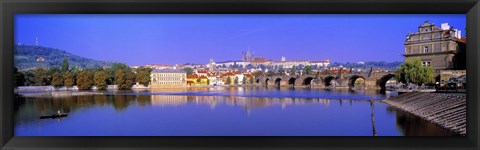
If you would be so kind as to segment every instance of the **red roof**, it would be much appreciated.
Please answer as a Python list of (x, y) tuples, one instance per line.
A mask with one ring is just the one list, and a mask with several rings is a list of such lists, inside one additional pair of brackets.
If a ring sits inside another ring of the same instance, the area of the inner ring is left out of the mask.
[(235, 75), (231, 72), (228, 72), (222, 75), (223, 76), (231, 76)]
[(196, 78), (200, 77), (196, 74), (190, 74), (192, 75), (187, 75), (187, 78)]
[(456, 41), (459, 42), (467, 44), (466, 43), (466, 37), (461, 37), (463, 38), (457, 38)]
[(208, 73), (208, 71), (206, 70), (197, 70), (198, 73)]
[(444, 30), (443, 34), (449, 34), (450, 30), (448, 29), (446, 30)]
[(253, 76), (250, 74), (244, 74), (244, 76), (249, 77)]

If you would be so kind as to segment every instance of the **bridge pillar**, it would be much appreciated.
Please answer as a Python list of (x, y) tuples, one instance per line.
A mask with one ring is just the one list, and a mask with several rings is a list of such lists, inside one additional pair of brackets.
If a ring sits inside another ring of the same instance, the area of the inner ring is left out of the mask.
[(337, 87), (349, 87), (348, 83), (348, 79), (340, 78), (336, 80), (337, 82), (336, 88)]
[(303, 86), (303, 78), (296, 78), (295, 82), (295, 86)]
[(377, 80), (369, 78), (365, 80), (365, 87), (368, 89), (373, 89), (378, 88), (377, 84)]
[(315, 79), (314, 79), (312, 83), (312, 87), (317, 88), (325, 88), (325, 86), (323, 80), (321, 78), (317, 78)]

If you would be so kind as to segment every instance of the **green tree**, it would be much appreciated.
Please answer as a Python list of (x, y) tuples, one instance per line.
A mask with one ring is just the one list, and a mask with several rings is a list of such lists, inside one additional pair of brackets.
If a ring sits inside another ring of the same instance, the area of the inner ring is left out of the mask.
[(141, 67), (137, 69), (136, 77), (135, 81), (146, 86), (148, 86), (148, 85), (150, 81), (150, 76), (152, 69), (148, 68), (145, 68)]
[(242, 80), (242, 84), (244, 84), (244, 86), (247, 82), (246, 79), (247, 81), (247, 77), (245, 76), (243, 76)]
[(193, 73), (193, 69), (189, 67), (187, 67), (182, 70), (184, 71), (188, 74), (186, 75), (191, 75)]
[(293, 68), (290, 69), (291, 74), (290, 72), (290, 75), (295, 75), (296, 71), (296, 66), (295, 65), (291, 67)]
[(48, 70), (48, 74), (52, 75), (56, 72), (61, 72), (61, 69), (59, 67), (53, 66), (55, 67), (50, 67)]
[(81, 72), (81, 68), (78, 66), (77, 66), (73, 68), (72, 67), (71, 71), (73, 75), (74, 83), (76, 83), (77, 77), (80, 73)]
[(31, 71), (27, 71), (24, 73), (25, 77), (25, 85), (27, 86), (31, 86), (35, 85), (35, 78), (34, 71), (30, 70)]
[(70, 87), (74, 86), (75, 82), (74, 75), (72, 72), (67, 70), (64, 74), (64, 84), (66, 87)]
[(108, 74), (104, 71), (98, 71), (94, 73), (94, 79), (93, 77), (94, 83), (94, 84), (98, 89), (99, 90), (105, 90), (107, 87)]
[(252, 84), (254, 83), (254, 79), (252, 75), (249, 80), (251, 85)]
[(60, 87), (64, 85), (64, 79), (61, 73), (59, 72), (55, 72), (54, 74), (53, 72), (52, 85), (55, 87)]
[(434, 73), (434, 69), (429, 66), (422, 66), (421, 62), (418, 58), (413, 60), (405, 61), (405, 62), (401, 64), (399, 68), (397, 68), (396, 75), (395, 77), (398, 81), (406, 83), (411, 83), (419, 85), (426, 84), (430, 84), (435, 82)]
[(238, 77), (235, 77), (234, 82), (234, 84), (238, 84), (239, 82), (239, 81)]
[(121, 69), (119, 69), (115, 71), (115, 83), (118, 87), (120, 89), (126, 88), (125, 87), (121, 87), (125, 85), (125, 81), (126, 77), (125, 72)]
[(62, 68), (61, 69), (62, 73), (67, 72), (65, 71), (69, 70), (69, 64), (67, 59), (64, 59), (62, 63)]
[(36, 86), (44, 86), (49, 85), (50, 81), (50, 75), (48, 74), (48, 70), (42, 67), (38, 67), (33, 71), (34, 77), (35, 77), (34, 82)]
[(82, 71), (78, 74), (76, 83), (79, 89), (82, 90), (89, 90), (93, 84), (93, 80), (92, 73), (88, 70), (84, 70)]
[(308, 65), (304, 67), (303, 70), (303, 74), (308, 75), (312, 74), (313, 70), (312, 71), (312, 66)]
[(231, 78), (229, 77), (227, 77), (226, 84), (229, 85), (232, 83)]
[(196, 82), (199, 83), (201, 83), (201, 78), (197, 78)]
[(210, 80), (208, 78), (206, 81), (207, 85), (210, 85)]
[[(94, 75), (96, 72), (104, 71), (105, 70), (101, 67), (97, 67), (89, 69), (91, 70), (91, 73), (92, 71)], [(108, 73), (107, 76), (108, 78)]]
[(21, 71), (20, 73), (16, 67), (14, 69), (14, 86), (16, 87), (20, 86), (24, 86), (26, 79), (25, 81), (25, 76)]
[(127, 68), (128, 69), (118, 69), (115, 74), (115, 83), (118, 87), (118, 89), (122, 90), (126, 90), (131, 89), (132, 85), (134, 85), (135, 81), (135, 75), (131, 70)]
[(115, 73), (116, 75), (117, 70), (125, 69), (129, 69), (129, 68), (126, 64), (120, 63), (114, 63), (111, 68), (108, 69), (108, 75), (109, 79), (107, 84), (115, 84), (116, 81), (115, 77)]
[(125, 71), (126, 78), (125, 83), (126, 84), (124, 90), (128, 90), (132, 88), (131, 87), (135, 84), (135, 79), (136, 77), (134, 73), (131, 69), (127, 69), (123, 70)]

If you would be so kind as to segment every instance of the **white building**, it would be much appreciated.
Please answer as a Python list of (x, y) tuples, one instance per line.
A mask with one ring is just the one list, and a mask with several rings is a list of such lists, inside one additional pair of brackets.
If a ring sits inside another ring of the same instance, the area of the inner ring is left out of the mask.
[(156, 69), (151, 72), (150, 78), (151, 88), (167, 88), (178, 87), (182, 87), (186, 86), (186, 74), (185, 72), (181, 70), (163, 69)]

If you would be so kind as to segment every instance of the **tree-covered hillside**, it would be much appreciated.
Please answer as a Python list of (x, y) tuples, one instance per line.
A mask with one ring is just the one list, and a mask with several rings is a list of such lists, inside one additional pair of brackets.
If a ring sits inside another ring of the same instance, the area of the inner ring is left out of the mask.
[[(40, 66), (47, 67), (55, 66), (60, 67), (64, 59), (67, 59), (71, 67), (91, 68), (98, 67), (111, 66), (112, 64), (111, 62), (99, 61), (78, 56), (67, 52), (62, 50), (51, 48), (39, 46), (25, 45), (15, 45), (14, 52), (15, 62), (15, 66), (20, 70), (28, 70), (33, 69)], [(43, 58), (44, 60), (40, 59)]]

